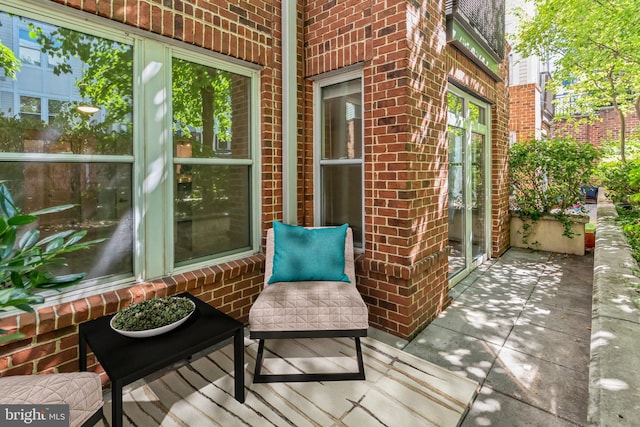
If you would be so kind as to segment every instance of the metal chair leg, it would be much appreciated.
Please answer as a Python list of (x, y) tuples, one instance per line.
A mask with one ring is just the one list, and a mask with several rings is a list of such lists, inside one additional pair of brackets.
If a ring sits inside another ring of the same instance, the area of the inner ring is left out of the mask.
[(261, 374), (264, 349), (264, 339), (259, 339), (259, 345), (256, 360), (253, 383), (291, 382), (335, 381), (354, 380), (365, 380), (364, 365), (360, 337), (355, 337), (356, 355), (358, 366), (358, 372), (320, 373), (283, 374)]

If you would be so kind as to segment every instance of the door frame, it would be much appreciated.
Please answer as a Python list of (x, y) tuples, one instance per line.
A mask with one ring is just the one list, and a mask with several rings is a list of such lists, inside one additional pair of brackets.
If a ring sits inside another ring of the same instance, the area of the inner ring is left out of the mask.
[[(448, 112), (447, 129), (452, 125), (464, 129), (464, 157), (463, 161), (465, 194), (464, 207), (464, 236), (465, 254), (464, 267), (456, 272), (449, 276), (449, 288), (453, 287), (472, 272), (473, 270), (491, 257), (491, 178), (492, 174), (491, 161), (491, 104), (458, 88), (449, 86), (448, 92), (463, 99), (463, 118)], [(484, 135), (484, 151), (483, 155), (484, 167), (484, 204), (485, 208), (484, 217), (484, 236), (483, 253), (475, 258), (473, 257), (472, 238), (472, 174), (472, 136), (474, 132)], [(472, 121), (469, 116), (469, 102), (485, 109), (485, 125)]]

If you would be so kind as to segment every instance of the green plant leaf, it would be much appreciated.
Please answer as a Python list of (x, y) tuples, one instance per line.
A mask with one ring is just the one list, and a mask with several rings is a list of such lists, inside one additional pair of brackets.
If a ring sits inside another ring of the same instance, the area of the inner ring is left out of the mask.
[(14, 226), (19, 226), (29, 224), (34, 222), (37, 220), (37, 216), (31, 215), (18, 215), (11, 217), (7, 222), (9, 225)]
[(0, 307), (9, 307), (13, 306), (21, 309), (25, 311), (32, 312), (33, 310), (30, 306), (30, 304), (35, 304), (42, 303), (45, 299), (40, 295), (36, 295), (27, 290), (14, 288), (6, 288), (0, 290)]
[(86, 275), (86, 273), (78, 273), (74, 274), (70, 274), (51, 277), (48, 277), (46, 281), (40, 283), (40, 288), (56, 288), (56, 289), (69, 286), (77, 283), (81, 281)]
[(23, 251), (30, 249), (35, 246), (38, 240), (40, 234), (38, 230), (33, 229), (26, 231), (20, 239), (18, 243), (19, 248)]
[(0, 236), (2, 236), (9, 228), (9, 227), (6, 220), (2, 217), (0, 217)]
[(71, 204), (65, 204), (67, 205), (63, 205), (52, 207), (46, 208), (32, 212), (29, 214), (37, 216), (46, 214), (55, 213), (70, 209), (76, 206), (77, 205)]
[(57, 238), (49, 243), (46, 247), (44, 251), (45, 254), (53, 253), (57, 251), (63, 247), (64, 245), (64, 240), (61, 238)]
[(70, 246), (78, 242), (83, 238), (86, 236), (87, 232), (86, 230), (82, 230), (73, 234), (73, 235), (68, 238), (65, 244), (65, 246)]
[(66, 230), (68, 231), (64, 231), (53, 234), (44, 238), (37, 243), (37, 246), (42, 246), (48, 243), (57, 239), (63, 239), (75, 232), (73, 231), (75, 230)]
[(5, 249), (3, 254), (0, 254), (0, 257), (5, 258), (12, 250), (15, 244), (16, 238), (16, 232), (15, 228), (11, 227), (2, 235), (2, 240), (1, 244)]
[(18, 332), (11, 334), (5, 335), (9, 331), (1, 330), (0, 328), (0, 344), (24, 338), (26, 336), (25, 335), (19, 332)]
[(6, 218), (11, 218), (17, 214), (18, 210), (13, 202), (13, 200), (9, 191), (5, 184), (0, 184), (0, 214)]
[(21, 276), (18, 272), (14, 271), (11, 271), (10, 275), (13, 285), (17, 288), (24, 288), (24, 283)]

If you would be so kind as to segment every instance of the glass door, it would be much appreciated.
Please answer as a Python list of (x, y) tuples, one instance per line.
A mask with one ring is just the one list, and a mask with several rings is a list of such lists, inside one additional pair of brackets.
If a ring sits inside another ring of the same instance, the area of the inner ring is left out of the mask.
[(448, 187), (449, 244), (450, 248), (449, 261), (449, 271), (450, 285), (452, 286), (464, 277), (478, 265), (488, 258), (490, 238), (489, 217), (489, 175), (488, 171), (489, 159), (489, 147), (488, 106), (466, 94), (451, 90), (448, 94), (448, 138), (449, 146)]

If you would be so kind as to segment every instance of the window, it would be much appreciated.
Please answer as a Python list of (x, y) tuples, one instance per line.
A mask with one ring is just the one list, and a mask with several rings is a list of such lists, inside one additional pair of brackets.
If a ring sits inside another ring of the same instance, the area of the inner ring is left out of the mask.
[(24, 96), (20, 96), (20, 116), (24, 121), (28, 121), (36, 123), (40, 121), (41, 115), (41, 99), (38, 97)]
[(33, 39), (29, 30), (25, 29), (19, 29), (19, 49), (18, 56), (23, 63), (32, 65), (37, 66), (41, 66), (41, 51), (35, 39), (35, 33)]
[(59, 100), (49, 99), (47, 104), (48, 106), (48, 122), (53, 123), (58, 115), (62, 113), (65, 103), (64, 101)]
[(174, 236), (174, 253), (176, 265), (181, 265), (186, 261), (244, 250), (251, 247), (251, 202), (250, 101), (251, 78), (245, 76), (184, 60), (175, 57), (172, 64), (173, 82), (173, 104), (175, 185), (174, 208), (175, 227)]
[[(105, 243), (67, 257), (68, 267), (60, 267), (60, 273), (86, 271), (88, 279), (133, 275), (133, 205), (132, 194), (133, 172), (132, 92), (133, 84), (133, 49), (131, 45), (63, 28), (56, 28), (37, 20), (21, 17), (19, 21), (12, 20), (9, 14), (1, 13), (2, 28), (9, 28), (17, 22), (35, 29), (46, 29), (74, 41), (73, 47), (52, 46), (58, 53), (62, 62), (69, 64), (68, 72), (43, 77), (32, 69), (22, 70), (17, 74), (16, 88), (35, 95), (19, 95), (19, 117), (11, 114), (11, 105), (4, 105), (0, 113), (0, 126), (7, 137), (0, 140), (0, 180), (4, 180), (19, 207), (28, 212), (52, 206), (72, 204), (73, 208), (59, 213), (42, 216), (37, 225), (42, 237), (71, 228), (87, 231), (86, 240), (109, 238)], [(39, 44), (36, 32), (19, 29), (19, 57), (33, 65), (40, 65), (40, 57), (47, 50), (46, 43)], [(102, 104), (108, 113), (101, 121), (77, 110), (82, 95), (93, 99), (95, 103)], [(84, 62), (101, 65), (102, 75), (98, 75), (74, 59), (78, 50), (85, 50)], [(17, 153), (25, 155), (20, 161), (10, 160)], [(101, 46), (102, 61), (93, 46)], [(118, 124), (121, 130), (115, 133), (110, 124)], [(55, 96), (72, 100), (50, 99)], [(121, 60), (116, 68), (115, 58)]]
[(347, 222), (354, 231), (354, 245), (359, 248), (363, 247), (363, 125), (362, 80), (358, 73), (345, 75), (338, 79), (328, 79), (317, 83), (316, 88), (317, 100), (316, 133), (319, 137), (316, 143), (317, 173), (316, 198), (317, 216), (321, 225), (326, 226), (339, 225)]
[[(68, 228), (88, 230), (87, 240), (106, 238), (105, 242), (68, 258), (69, 265), (58, 272), (88, 272), (86, 285), (128, 283), (133, 279), (146, 280), (255, 253), (259, 240), (259, 175), (255, 163), (257, 148), (259, 70), (255, 67), (226, 61), (194, 48), (182, 49), (176, 42), (123, 33), (69, 17), (58, 17), (70, 27), (56, 27), (56, 14), (42, 15), (0, 1), (7, 13), (0, 13), (0, 27), (20, 40), (2, 39), (0, 43), (18, 50), (16, 58), (47, 58), (48, 67), (21, 67), (12, 90), (4, 87), (0, 95), (0, 165), (0, 180), (4, 180), (19, 207), (26, 212), (57, 205), (73, 204), (75, 208), (42, 217), (37, 226), (43, 236)], [(14, 28), (28, 26), (28, 32)]]

